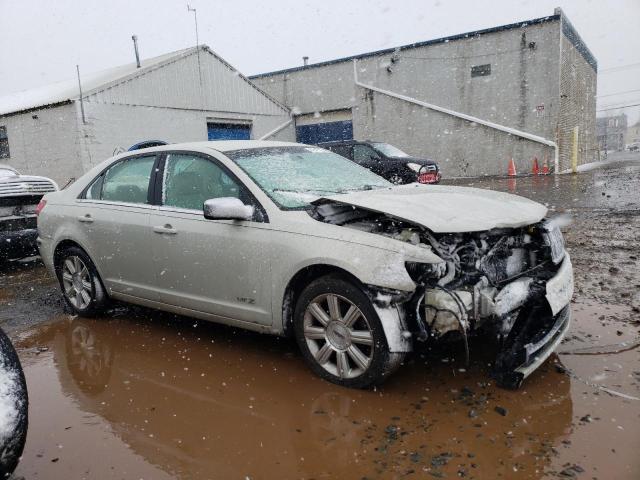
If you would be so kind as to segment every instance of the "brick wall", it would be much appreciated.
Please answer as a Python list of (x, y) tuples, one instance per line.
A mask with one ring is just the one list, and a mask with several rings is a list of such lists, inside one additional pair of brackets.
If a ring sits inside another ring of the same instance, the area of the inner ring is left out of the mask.
[(562, 17), (563, 24), (560, 39), (561, 46), (560, 65), (560, 106), (557, 124), (557, 141), (559, 148), (559, 155), (560, 171), (571, 168), (571, 161), (574, 127), (579, 126), (578, 147), (578, 164), (588, 163), (597, 159), (597, 144), (595, 132), (596, 111), (597, 65), (589, 53), (585, 53), (584, 46), (567, 19)]

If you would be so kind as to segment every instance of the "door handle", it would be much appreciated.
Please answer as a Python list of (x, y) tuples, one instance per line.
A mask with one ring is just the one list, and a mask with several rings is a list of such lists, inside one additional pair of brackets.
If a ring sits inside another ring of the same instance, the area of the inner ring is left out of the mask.
[(83, 223), (91, 223), (94, 221), (90, 214), (86, 214), (83, 216), (78, 216), (78, 221), (82, 222)]
[(177, 234), (177, 230), (173, 228), (170, 224), (167, 224), (163, 226), (154, 226), (152, 230), (156, 233), (163, 234), (168, 234), (172, 235)]

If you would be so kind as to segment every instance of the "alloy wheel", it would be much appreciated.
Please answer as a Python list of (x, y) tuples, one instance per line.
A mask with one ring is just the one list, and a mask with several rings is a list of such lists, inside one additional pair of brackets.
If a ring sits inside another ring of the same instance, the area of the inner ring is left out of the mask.
[(374, 344), (372, 331), (368, 321), (359, 308), (352, 302), (346, 298), (335, 294), (323, 294), (312, 300), (307, 306), (304, 316), (304, 336), (310, 352), (317, 363), (330, 373), (342, 379), (358, 377), (365, 372), (371, 363), (374, 353)]
[(395, 185), (399, 185), (402, 184), (402, 178), (401, 176), (397, 174), (393, 174), (390, 178), (391, 183)]
[(89, 270), (81, 258), (77, 256), (69, 256), (64, 260), (62, 268), (62, 279), (65, 295), (71, 304), (76, 308), (80, 310), (86, 309), (89, 305), (92, 299), (92, 287), (91, 278)]

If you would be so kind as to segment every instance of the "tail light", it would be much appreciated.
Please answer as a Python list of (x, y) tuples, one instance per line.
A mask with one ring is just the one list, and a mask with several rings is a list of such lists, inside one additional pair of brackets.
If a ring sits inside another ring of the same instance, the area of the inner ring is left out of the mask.
[(430, 183), (435, 183), (437, 180), (437, 173), (433, 172), (428, 172), (430, 173), (422, 173), (418, 175), (418, 183), (423, 183), (421, 184)]
[(45, 207), (47, 202), (46, 201), (45, 199), (41, 199), (38, 204), (35, 210), (36, 217), (37, 216), (42, 212), (42, 211)]

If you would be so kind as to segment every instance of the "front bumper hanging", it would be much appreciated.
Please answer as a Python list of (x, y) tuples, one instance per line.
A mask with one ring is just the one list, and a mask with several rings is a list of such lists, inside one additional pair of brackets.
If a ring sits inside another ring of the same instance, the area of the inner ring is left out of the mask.
[[(533, 334), (517, 335), (507, 339), (504, 346), (498, 354), (492, 375), (497, 381), (499, 385), (505, 388), (515, 389), (519, 388), (524, 380), (543, 364), (546, 359), (552, 354), (563, 339), (570, 327), (571, 319), (570, 308), (567, 304), (550, 322), (540, 318), (540, 310), (536, 308), (531, 309), (526, 323), (531, 323), (542, 320), (542, 328), (535, 330)], [(524, 325), (521, 329), (525, 332), (531, 332), (531, 325)]]

